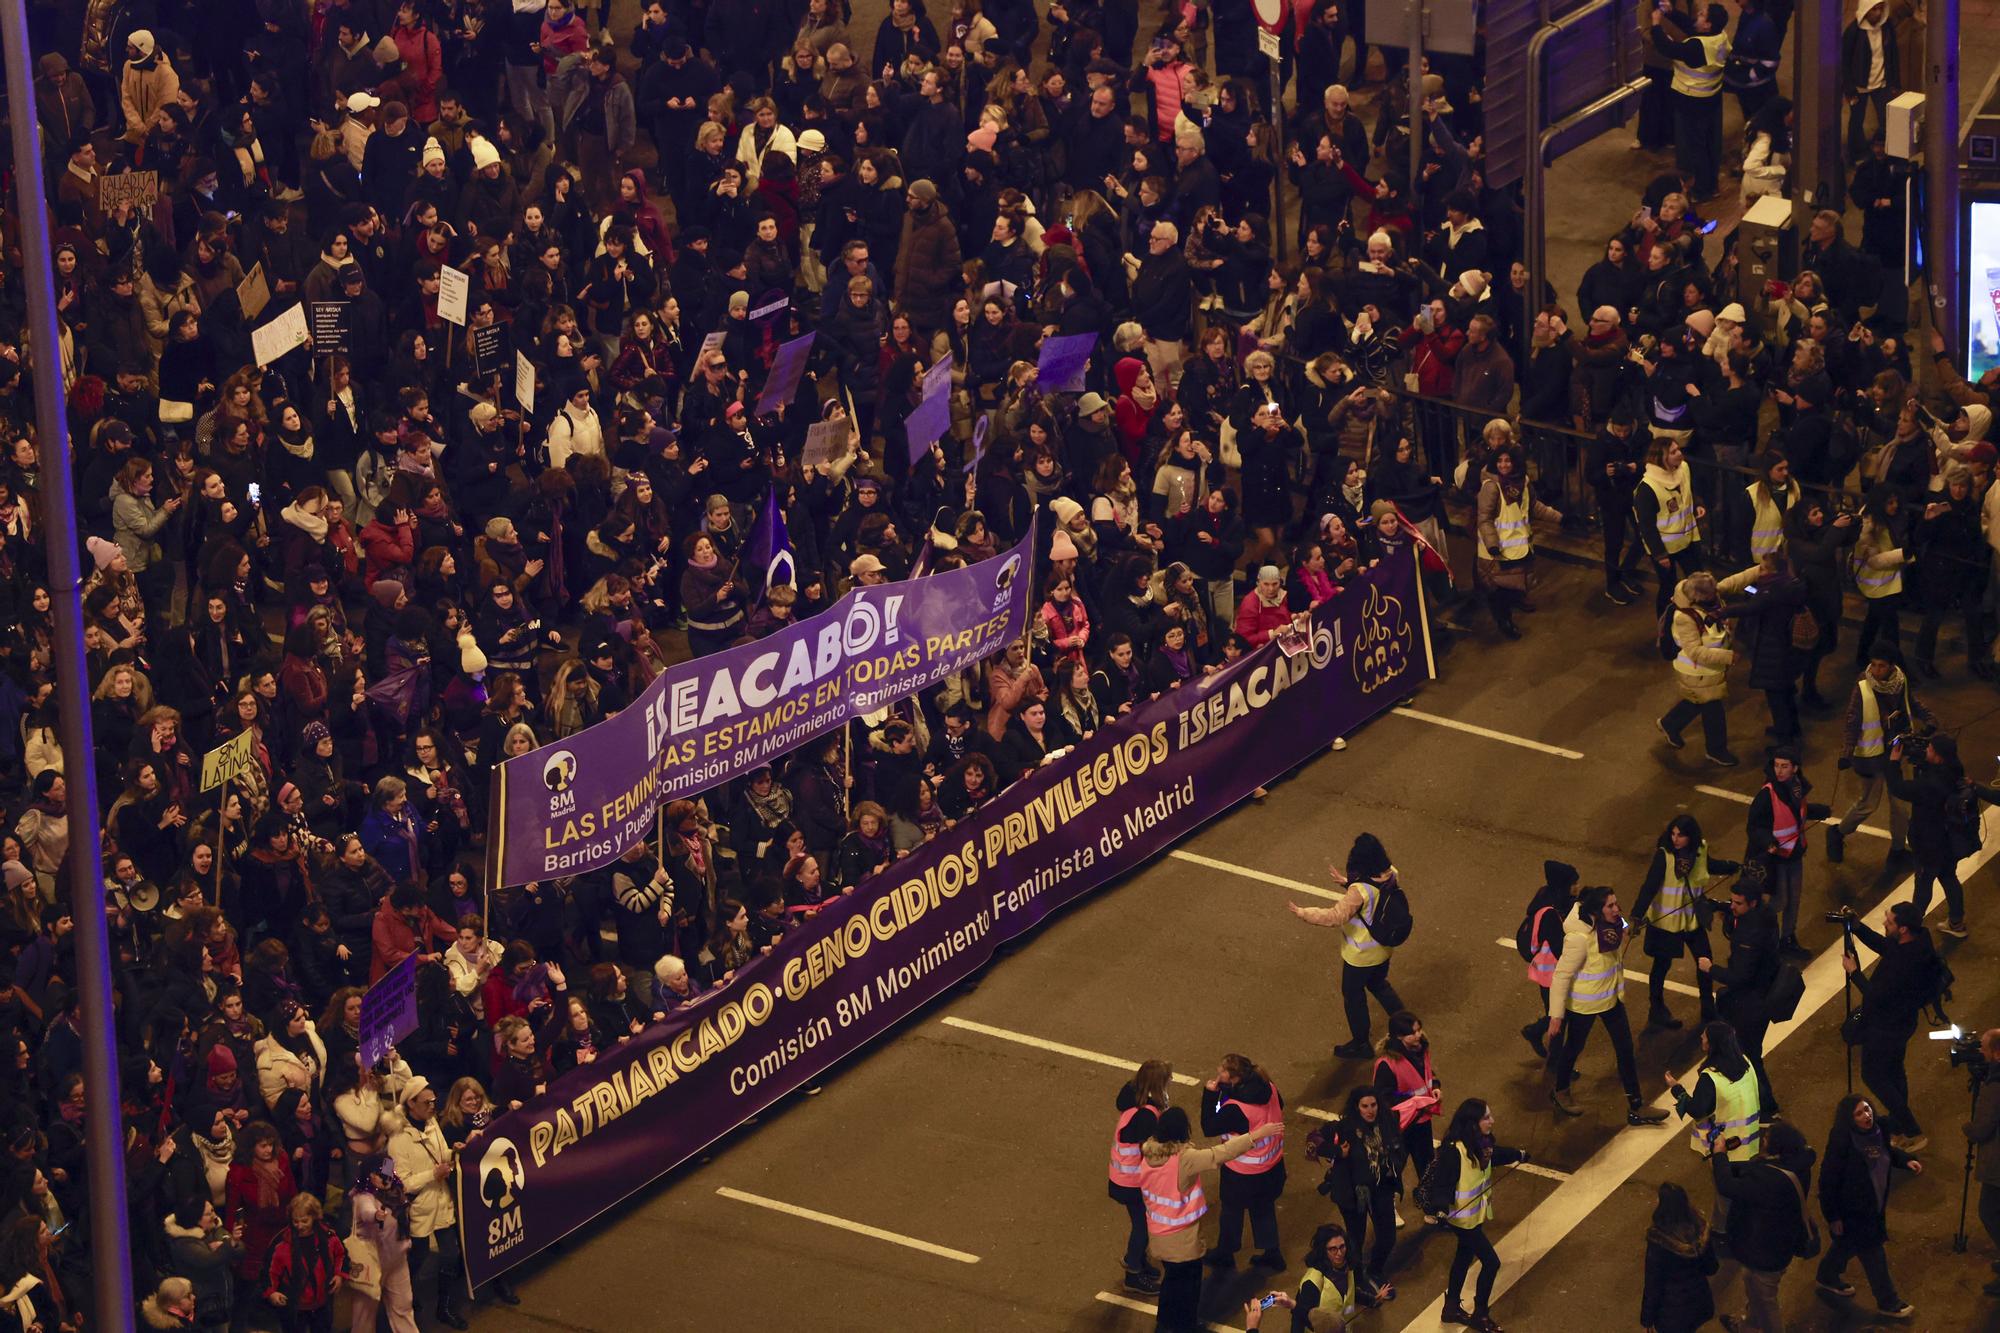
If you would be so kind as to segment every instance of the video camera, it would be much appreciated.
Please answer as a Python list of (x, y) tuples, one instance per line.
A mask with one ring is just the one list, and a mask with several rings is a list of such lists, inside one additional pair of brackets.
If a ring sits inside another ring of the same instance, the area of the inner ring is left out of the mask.
[(1991, 1063), (1984, 1057), (1978, 1032), (1968, 1033), (1955, 1023), (1928, 1033), (1930, 1040), (1946, 1042), (1950, 1067), (1954, 1069), (1965, 1068), (1976, 1077), (1983, 1076), (1988, 1072)]

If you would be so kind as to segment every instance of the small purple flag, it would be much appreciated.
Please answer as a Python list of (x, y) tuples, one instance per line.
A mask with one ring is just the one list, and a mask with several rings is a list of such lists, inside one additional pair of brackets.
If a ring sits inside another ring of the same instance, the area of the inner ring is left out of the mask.
[(1089, 359), (1097, 341), (1097, 335), (1087, 334), (1047, 337), (1041, 345), (1037, 365), (1037, 385), (1044, 392), (1082, 392)]

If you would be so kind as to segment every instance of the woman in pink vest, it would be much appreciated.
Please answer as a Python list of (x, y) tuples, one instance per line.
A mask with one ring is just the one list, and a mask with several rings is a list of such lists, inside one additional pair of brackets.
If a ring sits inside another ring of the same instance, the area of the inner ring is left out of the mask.
[(1201, 1257), (1200, 1223), (1208, 1208), (1201, 1174), (1259, 1149), (1268, 1137), (1282, 1132), (1282, 1122), (1270, 1121), (1211, 1150), (1190, 1147), (1191, 1127), (1186, 1110), (1172, 1106), (1159, 1114), (1153, 1136), (1142, 1145), (1143, 1164), (1139, 1181), (1149, 1237), (1149, 1252), (1162, 1266), (1156, 1333), (1190, 1333), (1200, 1327)]
[(1142, 1145), (1154, 1135), (1160, 1113), (1168, 1107), (1172, 1068), (1166, 1061), (1150, 1060), (1141, 1064), (1134, 1078), (1120, 1087), (1115, 1104), (1118, 1114), (1110, 1149), (1108, 1196), (1125, 1207), (1131, 1224), (1123, 1263), (1125, 1288), (1139, 1293), (1154, 1294), (1160, 1291), (1159, 1271), (1147, 1261), (1148, 1232), (1145, 1205), (1138, 1185), (1144, 1166)]
[(1414, 1013), (1403, 1009), (1389, 1016), (1388, 1031), (1374, 1067), (1373, 1085), (1381, 1096), (1385, 1110), (1395, 1114), (1415, 1181), (1421, 1183), (1434, 1154), (1430, 1124), (1436, 1117), (1441, 1103), (1441, 1081), (1437, 1078), (1423, 1025)]
[(1280, 1131), (1261, 1146), (1225, 1165), (1221, 1178), (1221, 1219), (1217, 1245), (1204, 1256), (1209, 1265), (1233, 1270), (1245, 1214), (1249, 1215), (1253, 1238), (1260, 1248), (1252, 1264), (1282, 1271), (1287, 1265), (1280, 1248), (1274, 1207), (1285, 1185), (1282, 1126), (1282, 1101), (1267, 1071), (1243, 1055), (1225, 1055), (1214, 1078), (1208, 1081), (1202, 1100), (1201, 1127), (1204, 1133), (1230, 1141), (1267, 1123), (1279, 1123)]

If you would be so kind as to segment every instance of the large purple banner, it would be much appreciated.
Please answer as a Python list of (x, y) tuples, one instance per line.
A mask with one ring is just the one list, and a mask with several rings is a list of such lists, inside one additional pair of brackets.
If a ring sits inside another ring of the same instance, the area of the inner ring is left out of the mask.
[(568, 738), (506, 761), (496, 769), (492, 886), (502, 887), (586, 872), (609, 864), (653, 832), (655, 811), (667, 802), (733, 779), (863, 713), (874, 711), (986, 658), (1026, 631), (1034, 532), (993, 559), (913, 581), (858, 587), (826, 611), (761, 640), (677, 665), (655, 679), (629, 708)]
[(1029, 931), (1060, 906), (1131, 870), (1407, 694), (1432, 671), (1415, 559), (1370, 571), (1313, 613), (1309, 631), (1290, 654), (1274, 644), (1134, 710), (829, 907), (723, 987), (556, 1081), (542, 1098), (498, 1119), (459, 1153), (459, 1196), (468, 1280), (482, 1284), (573, 1231), (871, 1041), (987, 963), (999, 944)]

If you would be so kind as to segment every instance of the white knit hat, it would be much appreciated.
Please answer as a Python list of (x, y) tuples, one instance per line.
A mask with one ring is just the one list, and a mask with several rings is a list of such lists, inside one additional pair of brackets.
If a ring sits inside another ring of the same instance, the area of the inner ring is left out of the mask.
[(497, 165), (500, 161), (500, 155), (495, 144), (481, 136), (471, 140), (471, 154), (475, 168), (482, 170), (490, 166)]

